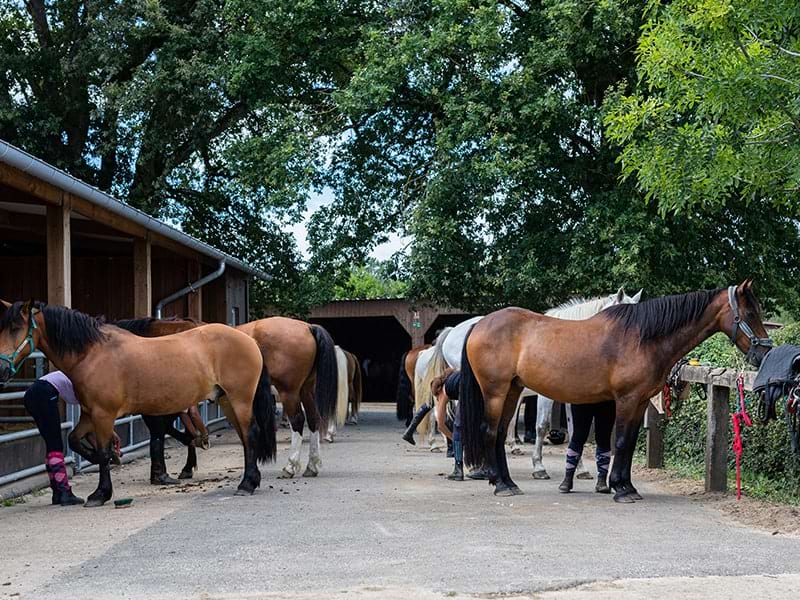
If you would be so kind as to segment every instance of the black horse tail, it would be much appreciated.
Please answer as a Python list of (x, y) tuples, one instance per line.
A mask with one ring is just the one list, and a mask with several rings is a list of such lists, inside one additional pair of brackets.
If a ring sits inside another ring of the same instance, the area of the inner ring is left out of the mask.
[(407, 352), (402, 355), (400, 363), (396, 401), (396, 415), (398, 420), (402, 422), (409, 422), (413, 416), (412, 383), (406, 372), (405, 364), (408, 353)]
[(276, 439), (275, 399), (271, 391), (271, 381), (266, 365), (262, 365), (262, 370), (254, 396), (253, 407), (253, 416), (250, 429), (250, 444), (254, 448), (256, 457), (259, 463), (275, 460), (277, 452)]
[(315, 399), (318, 412), (323, 423), (328, 423), (331, 418), (335, 419), (337, 400), (338, 370), (334, 340), (322, 326), (314, 324), (309, 326), (317, 346), (317, 352), (315, 360), (316, 382)]
[(482, 465), (485, 455), (484, 435), (485, 431), (484, 418), (484, 400), (482, 392), (475, 377), (467, 355), (467, 344), (474, 325), (467, 334), (462, 351), (461, 366), (461, 377), (459, 391), (459, 398), (462, 423), (462, 439), (465, 456), (465, 461), (468, 465), (477, 466)]

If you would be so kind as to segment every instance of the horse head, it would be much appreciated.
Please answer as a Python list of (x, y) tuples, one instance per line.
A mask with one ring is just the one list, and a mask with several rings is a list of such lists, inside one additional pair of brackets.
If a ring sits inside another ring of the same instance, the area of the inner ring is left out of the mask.
[(746, 355), (746, 360), (755, 367), (759, 367), (765, 355), (771, 350), (773, 343), (769, 337), (762, 321), (762, 313), (760, 303), (752, 290), (753, 280), (749, 278), (737, 286), (730, 286), (727, 290), (728, 301), (720, 316), (719, 328), (727, 334), (734, 345)]
[(18, 372), (20, 365), (25, 358), (35, 350), (40, 336), (40, 328), (38, 324), (36, 315), (41, 312), (39, 307), (34, 301), (10, 303), (0, 300), (0, 383), (5, 383)]

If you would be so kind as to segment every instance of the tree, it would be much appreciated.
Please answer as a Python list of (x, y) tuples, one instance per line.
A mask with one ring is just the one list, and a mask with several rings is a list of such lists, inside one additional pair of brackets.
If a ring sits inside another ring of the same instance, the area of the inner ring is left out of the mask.
[(680, 0), (671, 2), (652, 1), (638, 46), (639, 85), (629, 94), (622, 90), (610, 101), (606, 119), (610, 139), (625, 146), (620, 156), (625, 177), (634, 176), (640, 187), (660, 204), (661, 211), (689, 211), (697, 207), (725, 206), (731, 197), (749, 199), (753, 211), (787, 210), (796, 217), (798, 209), (797, 194), (800, 189), (800, 33), (800, 10), (797, 3), (790, 0), (763, 2), (756, 0)]

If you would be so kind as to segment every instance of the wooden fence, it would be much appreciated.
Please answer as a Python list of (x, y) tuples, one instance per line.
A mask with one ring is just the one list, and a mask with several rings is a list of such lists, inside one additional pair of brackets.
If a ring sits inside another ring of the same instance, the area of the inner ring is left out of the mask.
[[(689, 384), (700, 384), (705, 386), (707, 391), (707, 433), (705, 455), (705, 491), (722, 492), (727, 491), (729, 438), (728, 430), (731, 419), (729, 404), (731, 391), (736, 392), (738, 372), (732, 369), (685, 365), (681, 370), (680, 380)], [(645, 424), (647, 429), (646, 462), (648, 468), (663, 468), (663, 458), (664, 450), (662, 424), (665, 416), (659, 413), (651, 402), (646, 415)], [(744, 389), (751, 392), (756, 375), (756, 371), (745, 371), (744, 376)]]

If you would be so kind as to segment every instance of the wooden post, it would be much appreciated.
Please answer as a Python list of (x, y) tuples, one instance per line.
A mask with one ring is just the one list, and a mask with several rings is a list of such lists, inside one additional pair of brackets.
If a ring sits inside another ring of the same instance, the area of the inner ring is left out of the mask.
[(67, 199), (60, 205), (48, 205), (46, 209), (47, 251), (47, 302), (53, 304), (71, 307), (71, 236), (70, 221), (71, 205)]
[(151, 243), (149, 239), (138, 239), (134, 239), (133, 248), (134, 302), (134, 317), (147, 317), (152, 315), (152, 286)]
[(727, 462), (728, 442), (729, 402), (730, 388), (722, 386), (711, 384), (711, 392), (708, 396), (707, 422), (708, 426), (705, 460), (705, 491), (722, 492), (727, 491)]
[[(202, 287), (194, 292), (192, 292), (187, 296), (188, 310), (188, 317), (200, 321), (202, 320)], [(198, 281), (201, 277), (201, 264), (197, 261), (189, 261), (188, 267), (189, 281)]]
[(646, 444), (646, 464), (647, 468), (654, 468), (661, 469), (664, 465), (664, 456), (663, 433), (661, 428), (664, 418), (658, 411), (649, 401), (645, 418), (645, 426), (647, 431)]

